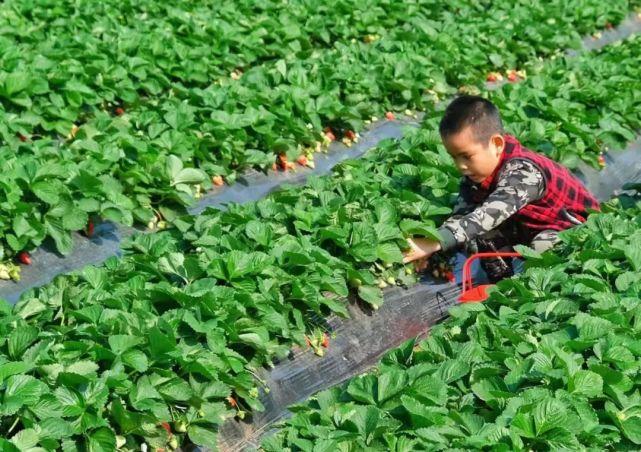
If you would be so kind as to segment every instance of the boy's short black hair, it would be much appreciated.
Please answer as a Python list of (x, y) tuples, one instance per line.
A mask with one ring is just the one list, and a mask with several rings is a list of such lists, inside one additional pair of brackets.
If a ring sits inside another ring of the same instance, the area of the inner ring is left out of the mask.
[(453, 100), (448, 106), (440, 123), (439, 130), (443, 139), (462, 131), (465, 127), (470, 126), (475, 137), (480, 143), (487, 143), (493, 134), (503, 134), (504, 130), (499, 111), (495, 105), (486, 99), (479, 96), (463, 95)]

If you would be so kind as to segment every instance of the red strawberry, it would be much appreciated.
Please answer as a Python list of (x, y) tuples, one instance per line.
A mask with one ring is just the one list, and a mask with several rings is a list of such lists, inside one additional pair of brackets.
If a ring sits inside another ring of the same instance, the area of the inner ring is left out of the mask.
[(603, 154), (600, 154), (598, 157), (598, 163), (600, 167), (604, 167), (606, 166), (606, 162)]
[(487, 81), (490, 82), (495, 82), (497, 81), (497, 77), (495, 73), (489, 73), (487, 77)]
[(22, 264), (27, 265), (31, 265), (32, 262), (29, 253), (25, 251), (23, 251), (18, 254), (18, 259)]
[(518, 78), (516, 71), (512, 70), (508, 73), (508, 75), (507, 77), (510, 82), (516, 82)]
[(86, 229), (86, 233), (87, 237), (92, 237), (94, 233), (94, 224), (92, 220), (89, 220)]
[(219, 187), (224, 185), (224, 181), (222, 176), (218, 175), (212, 177), (212, 182), (214, 185)]
[(286, 154), (283, 153), (278, 156), (278, 164), (281, 170), (286, 171), (288, 168), (289, 167), (287, 158)]
[(388, 111), (385, 116), (387, 120), (391, 121), (395, 120), (395, 116), (393, 112)]
[(325, 333), (323, 333), (323, 338), (321, 344), (324, 348), (328, 348), (329, 344), (329, 336)]
[(20, 133), (18, 133), (18, 137), (21, 142), (25, 142), (27, 141), (27, 137), (24, 135)]
[(228, 396), (230, 397), (227, 397), (227, 400), (232, 407), (235, 408), (238, 406), (236, 399), (232, 396)]
[(304, 155), (300, 155), (297, 159), (297, 163), (302, 166), (306, 166), (308, 164), (308, 160), (306, 156)]
[(121, 107), (117, 107), (115, 110), (115, 115), (120, 116), (122, 116), (125, 112), (123, 108)]
[(170, 435), (172, 435), (171, 429), (170, 425), (166, 422), (163, 422), (160, 424), (163, 429)]
[(356, 139), (356, 135), (354, 132), (354, 131), (349, 130), (345, 132), (345, 137), (349, 139), (350, 140), (354, 141)]

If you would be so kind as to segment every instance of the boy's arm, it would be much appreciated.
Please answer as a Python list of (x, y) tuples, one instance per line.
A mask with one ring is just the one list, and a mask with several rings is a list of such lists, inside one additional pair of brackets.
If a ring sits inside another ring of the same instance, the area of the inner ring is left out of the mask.
[(541, 198), (545, 192), (545, 182), (542, 174), (538, 168), (530, 162), (521, 160), (513, 160), (506, 164), (499, 177), (496, 188), (483, 203), (464, 216), (455, 216), (448, 219), (439, 230), (442, 239), (441, 248), (445, 251), (452, 249), (496, 228), (526, 205)]
[(459, 191), (457, 198), (453, 207), (452, 214), (448, 220), (455, 218), (459, 218), (473, 211), (476, 205), (470, 201), (471, 183), (467, 178), (463, 178), (460, 184)]

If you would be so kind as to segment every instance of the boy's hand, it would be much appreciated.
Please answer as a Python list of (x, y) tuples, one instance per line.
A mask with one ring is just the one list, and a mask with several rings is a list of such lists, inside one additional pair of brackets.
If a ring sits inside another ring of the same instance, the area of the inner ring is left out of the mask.
[(441, 244), (437, 241), (421, 238), (409, 238), (408, 242), (410, 249), (404, 253), (403, 263), (407, 263), (419, 260), (426, 260), (433, 254), (441, 249)]

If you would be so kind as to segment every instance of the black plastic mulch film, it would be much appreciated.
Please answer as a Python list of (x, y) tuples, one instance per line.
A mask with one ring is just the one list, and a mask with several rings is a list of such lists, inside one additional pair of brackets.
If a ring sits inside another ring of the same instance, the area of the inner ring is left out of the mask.
[[(385, 302), (378, 311), (371, 311), (356, 303), (349, 303), (350, 318), (345, 320), (334, 317), (319, 320), (320, 326), (335, 336), (324, 357), (320, 358), (308, 350), (293, 350), (289, 358), (279, 363), (271, 370), (263, 369), (259, 373), (270, 392), (261, 391), (260, 399), (266, 408), (263, 412), (254, 413), (245, 421), (229, 420), (220, 428), (218, 448), (224, 452), (259, 448), (260, 439), (274, 423), (288, 416), (287, 407), (304, 400), (319, 391), (336, 385), (374, 366), (385, 352), (410, 338), (426, 335), (430, 327), (446, 316), (449, 307), (456, 303), (460, 288), (453, 284), (436, 284), (428, 278), (408, 289), (396, 287), (385, 291)], [(384, 139), (402, 137), (404, 127), (418, 127), (417, 120), (400, 116), (397, 121), (382, 121), (371, 125), (357, 144), (348, 149), (340, 143), (332, 144), (327, 155), (316, 156), (316, 169), (300, 169), (295, 172), (265, 174), (251, 171), (240, 177), (236, 184), (214, 190), (188, 211), (194, 215), (209, 207), (224, 208), (226, 204), (254, 201), (266, 196), (284, 185), (303, 184), (309, 176), (328, 174), (334, 166), (342, 161), (360, 157)], [(110, 257), (121, 254), (120, 242), (140, 230), (107, 222), (96, 226), (95, 234), (90, 240), (78, 235), (74, 235), (74, 252), (65, 258), (46, 248), (40, 248), (33, 253), (33, 265), (22, 268), (21, 282), (0, 281), (0, 297), (14, 304), (26, 290), (47, 284), (58, 275), (71, 272), (92, 264), (98, 264)], [(607, 167), (598, 172), (584, 164), (575, 172), (600, 201), (604, 201), (619, 193), (624, 184), (631, 182), (641, 182), (641, 136), (623, 151), (605, 154)], [(635, 13), (615, 29), (604, 32), (600, 38), (587, 37), (583, 43), (584, 51), (595, 50), (641, 31), (641, 20)], [(569, 51), (570, 56), (577, 51)]]

